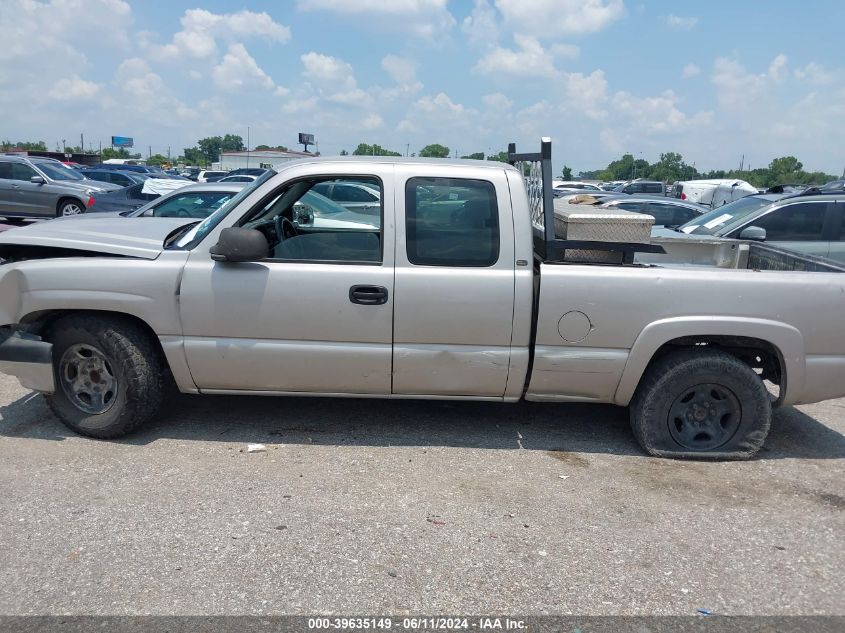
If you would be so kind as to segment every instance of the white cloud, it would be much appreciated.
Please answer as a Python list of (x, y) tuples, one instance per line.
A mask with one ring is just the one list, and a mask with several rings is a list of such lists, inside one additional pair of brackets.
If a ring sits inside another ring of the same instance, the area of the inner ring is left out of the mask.
[(518, 49), (498, 47), (493, 48), (478, 61), (473, 69), (482, 74), (497, 76), (507, 75), (543, 77), (555, 77), (558, 73), (550, 55), (535, 38), (518, 33), (513, 36)]
[(682, 31), (688, 31), (693, 29), (697, 24), (700, 18), (691, 16), (687, 17), (674, 15), (675, 14), (670, 14), (664, 18), (666, 24), (670, 29)]
[(361, 128), (368, 131), (377, 129), (383, 126), (384, 122), (381, 116), (377, 114), (373, 113), (365, 117), (363, 121), (361, 121)]
[(809, 82), (821, 86), (833, 84), (841, 74), (834, 71), (829, 71), (819, 64), (815, 62), (809, 62), (805, 67), (795, 69), (794, 74), (800, 80)]
[(688, 63), (683, 69), (681, 75), (683, 79), (693, 78), (701, 74), (701, 70), (700, 67), (693, 63)]
[(566, 93), (569, 105), (589, 118), (598, 120), (603, 118), (606, 114), (604, 107), (607, 97), (608, 84), (602, 70), (597, 70), (588, 75), (584, 75), (580, 73), (571, 73), (566, 76)]
[(777, 82), (782, 82), (786, 77), (788, 73), (787, 67), (788, 61), (787, 57), (783, 53), (777, 55), (770, 65), (768, 71), (768, 76), (773, 80)]
[(455, 20), (447, 7), (447, 0), (298, 0), (298, 9), (308, 11), (321, 10), (350, 15), (377, 16), (378, 20), (369, 23), (387, 27), (392, 30), (410, 31), (421, 37), (429, 39), (438, 39), (446, 35), (455, 24)]
[(232, 41), (238, 38), (259, 37), (282, 43), (287, 42), (291, 36), (290, 29), (286, 26), (276, 22), (265, 12), (258, 13), (244, 10), (229, 14), (216, 14), (204, 9), (188, 9), (180, 20), (182, 27), (173, 37), (171, 43), (153, 49), (153, 54), (159, 57), (172, 58), (187, 57), (197, 59), (204, 59), (214, 56), (217, 52), (217, 44), (220, 39)]
[(290, 94), (290, 90), (284, 86), (278, 85), (273, 92), (274, 96), (279, 97), (284, 97)]
[(766, 73), (758, 74), (750, 73), (738, 60), (727, 58), (717, 58), (714, 63), (714, 69), (711, 80), (716, 89), (717, 98), (720, 105), (726, 109), (750, 111), (765, 95), (772, 84), (782, 82), (786, 78), (788, 61), (785, 55), (779, 54), (772, 61)]
[(303, 74), (310, 80), (320, 83), (326, 83), (351, 88), (355, 88), (355, 82), (353, 69), (347, 62), (335, 57), (318, 53), (314, 51), (301, 55), (300, 59), (305, 69)]
[(469, 40), (471, 44), (478, 45), (493, 44), (498, 40), (499, 34), (499, 27), (496, 10), (489, 4), (488, 0), (476, 0), (472, 12), (463, 21), (462, 26), (462, 30)]
[(563, 43), (555, 43), (549, 49), (552, 55), (557, 58), (573, 59), (578, 57), (580, 53), (580, 48), (575, 45)]
[(534, 0), (530, 2), (523, 0), (496, 0), (496, 5), (502, 14), (505, 22), (517, 32), (529, 34), (539, 38), (547, 38), (565, 34), (582, 34), (600, 31), (625, 14), (625, 8), (622, 0)]
[(213, 68), (211, 73), (214, 83), (218, 88), (227, 92), (237, 92), (250, 87), (259, 87), (270, 90), (274, 88), (274, 81), (258, 65), (254, 58), (250, 56), (243, 44), (231, 44), (221, 62)]
[(62, 79), (57, 82), (47, 94), (51, 98), (61, 101), (81, 101), (90, 100), (97, 96), (100, 90), (100, 86), (93, 82), (85, 80), (76, 75), (72, 75), (71, 77)]
[(381, 68), (398, 84), (413, 84), (416, 80), (416, 75), (417, 65), (414, 61), (394, 55), (388, 53), (381, 61)]
[(482, 100), (485, 105), (492, 110), (503, 111), (509, 110), (513, 105), (513, 101), (503, 94), (498, 92), (482, 96)]

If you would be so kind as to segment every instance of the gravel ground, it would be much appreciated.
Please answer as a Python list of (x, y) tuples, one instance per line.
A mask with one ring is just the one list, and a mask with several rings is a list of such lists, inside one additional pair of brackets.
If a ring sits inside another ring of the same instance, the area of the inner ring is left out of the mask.
[[(0, 375), (0, 614), (290, 614), (339, 613), (695, 614), (697, 607), (725, 614), (843, 614), (845, 569), (845, 399), (777, 411), (767, 446), (756, 461), (740, 463), (681, 462), (644, 457), (629, 432), (625, 410), (607, 406), (461, 403), (194, 396), (177, 396), (159, 421), (124, 441), (106, 442), (76, 437), (52, 418), (42, 398), (22, 389), (15, 379)], [(266, 443), (267, 452), (247, 453), (251, 442)]]

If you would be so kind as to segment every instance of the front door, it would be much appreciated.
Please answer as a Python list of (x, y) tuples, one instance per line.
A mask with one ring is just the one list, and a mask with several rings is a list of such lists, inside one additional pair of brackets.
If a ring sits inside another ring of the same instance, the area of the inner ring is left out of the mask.
[(502, 172), (484, 168), (460, 170), (465, 177), (455, 178), (456, 169), (416, 165), (403, 174), (397, 173), (397, 208), (396, 291), (394, 324), (393, 393), (402, 395), (502, 397), (507, 385), (513, 318), (515, 272), (513, 235), (510, 194)]
[(314, 185), (327, 180), (342, 182), (352, 177), (334, 173), (319, 177), (290, 178), (271, 188), (281, 177), (271, 179), (257, 190), (266, 193), (235, 225), (258, 229), (268, 238), (270, 250), (266, 259), (242, 263), (212, 262), (205, 241), (190, 254), (182, 282), (180, 302), (186, 357), (196, 385), (204, 391), (227, 390), (390, 395), (391, 355), (394, 294), (393, 227), (393, 166), (383, 165), (355, 175), (355, 182), (364, 181), (381, 192), (381, 214), (365, 215), (346, 209), (313, 190)]

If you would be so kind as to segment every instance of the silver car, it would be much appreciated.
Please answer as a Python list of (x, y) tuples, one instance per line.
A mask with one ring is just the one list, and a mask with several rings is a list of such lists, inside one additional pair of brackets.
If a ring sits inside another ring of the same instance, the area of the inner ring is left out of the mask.
[(95, 202), (96, 194), (121, 188), (115, 185), (89, 180), (78, 171), (67, 167), (52, 159), (16, 156), (0, 156), (0, 216), (8, 218), (37, 218), (78, 215), (82, 213)]
[(656, 228), (655, 235), (678, 237), (688, 235), (692, 238), (710, 237), (760, 241), (801, 253), (824, 257), (845, 262), (845, 194), (802, 194), (790, 196), (779, 194), (763, 194), (747, 196), (694, 219), (679, 227), (676, 232), (665, 233)]

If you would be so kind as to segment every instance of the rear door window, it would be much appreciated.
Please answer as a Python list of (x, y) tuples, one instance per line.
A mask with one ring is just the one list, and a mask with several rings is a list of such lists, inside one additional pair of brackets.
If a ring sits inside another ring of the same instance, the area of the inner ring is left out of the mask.
[(11, 163), (12, 171), (12, 180), (29, 181), (31, 177), (38, 175), (33, 168), (23, 163)]
[(663, 186), (659, 183), (644, 183), (645, 193), (650, 193), (663, 194)]
[(406, 243), (408, 262), (417, 265), (459, 267), (488, 267), (494, 265), (499, 258), (500, 240), (498, 206), (494, 187), (491, 182), (480, 180), (452, 178), (420, 178), (408, 179), (405, 189)]

